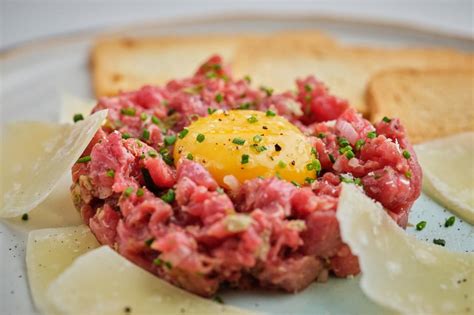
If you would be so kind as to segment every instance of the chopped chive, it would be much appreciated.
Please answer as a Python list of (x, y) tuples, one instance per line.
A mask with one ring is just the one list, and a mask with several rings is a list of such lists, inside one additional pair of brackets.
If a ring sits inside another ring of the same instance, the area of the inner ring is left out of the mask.
[(241, 138), (234, 138), (232, 142), (233, 143), (239, 145), (243, 145), (245, 142), (245, 140)]
[(365, 143), (365, 140), (364, 139), (360, 139), (356, 141), (355, 146), (355, 148), (357, 151), (361, 151), (360, 150)]
[(188, 160), (193, 160), (194, 158), (192, 154), (190, 153), (188, 153), (186, 157)]
[(77, 160), (77, 163), (86, 163), (91, 161), (91, 156), (87, 155), (89, 156), (86, 156), (82, 157)]
[(330, 163), (335, 163), (336, 161), (335, 157), (331, 154), (330, 153), (328, 154), (329, 160), (332, 162)]
[(452, 226), (455, 222), (455, 216), (453, 216), (449, 217), (446, 221), (445, 220), (444, 227), (448, 227)]
[(114, 178), (115, 174), (115, 171), (113, 169), (109, 169), (108, 171), (107, 169), (106, 175), (109, 177)]
[(161, 196), (161, 199), (167, 203), (172, 203), (175, 199), (175, 193), (173, 189), (169, 189), (166, 193)]
[(152, 124), (153, 123), (157, 125), (160, 125), (161, 123), (160, 119), (154, 115), (151, 117)]
[(143, 121), (146, 121), (148, 117), (149, 116), (145, 113), (141, 113), (140, 115), (140, 119)]
[(342, 137), (338, 139), (338, 142), (341, 148), (342, 147), (350, 146), (350, 144), (348, 140), (346, 138)]
[(244, 76), (244, 79), (249, 85), (251, 82), (252, 81), (250, 76), (249, 75), (245, 75), (247, 76)]
[(172, 166), (174, 164), (174, 160), (172, 156), (169, 154), (165, 154), (167, 155), (162, 155), (162, 159), (164, 160), (167, 165)]
[(257, 143), (261, 142), (263, 138), (261, 138), (263, 137), (259, 135), (255, 135), (253, 138), (253, 141)]
[(217, 73), (214, 71), (208, 71), (208, 73), (207, 71), (205, 75), (206, 77), (206, 78), (210, 79), (215, 78), (217, 77)]
[(151, 151), (148, 151), (148, 155), (153, 158), (157, 157), (158, 155), (159, 154), (155, 151), (153, 150), (149, 150)]
[(411, 171), (406, 171), (405, 174), (404, 174), (406, 178), (411, 179), (412, 175)]
[(137, 197), (142, 197), (144, 194), (144, 190), (142, 188), (138, 188), (137, 192), (136, 193)]
[(203, 134), (198, 134), (196, 138), (196, 140), (200, 143), (202, 143), (205, 139), (205, 135)]
[(29, 216), (28, 213), (24, 213), (21, 218), (22, 221), (28, 221), (29, 220)]
[(183, 128), (183, 130), (179, 132), (178, 136), (181, 140), (182, 139), (189, 133), (189, 130), (185, 128), (184, 130)]
[(76, 114), (74, 114), (73, 118), (73, 122), (75, 123), (79, 121), (84, 120), (84, 118), (82, 114), (78, 113)]
[(305, 83), (304, 88), (306, 92), (311, 92), (313, 90), (311, 86), (308, 84), (306, 84)]
[(361, 186), (362, 186), (362, 182), (360, 178), (354, 178), (354, 184)]
[(248, 122), (251, 123), (255, 123), (259, 120), (256, 118), (257, 117), (253, 115), (248, 118), (247, 119)]
[(259, 88), (261, 89), (261, 90), (265, 92), (267, 96), (271, 96), (272, 95), (274, 90), (273, 89), (273, 88), (263, 86)]
[(120, 112), (121, 112), (122, 115), (129, 116), (135, 116), (136, 112), (135, 108), (127, 107), (129, 108), (122, 108)]
[(216, 102), (220, 103), (221, 101), (222, 103), (223, 98), (222, 94), (218, 93), (219, 94), (216, 94), (215, 98)]
[(150, 239), (145, 240), (145, 246), (146, 244), (149, 248), (151, 246), (155, 239), (154, 238), (150, 238)]
[(208, 114), (211, 115), (215, 112), (217, 111), (217, 109), (211, 108), (209, 107), (207, 110)]
[(145, 129), (144, 129), (142, 133), (142, 138), (145, 140), (149, 140), (150, 138), (150, 134), (149, 130)]
[(341, 175), (340, 174), (340, 178), (341, 182), (348, 183), (354, 183), (353, 179), (346, 177), (345, 177)]
[(403, 153), (402, 152), (404, 158), (406, 159), (410, 159), (411, 155), (410, 152), (409, 152), (406, 150), (404, 150)]
[(293, 180), (290, 182), (295, 186), (299, 188), (300, 186), (301, 188), (301, 185), (295, 181)]
[(131, 138), (131, 135), (128, 133), (123, 133), (122, 135), (122, 139), (127, 139)]
[(439, 245), (444, 247), (446, 243), (444, 239), (433, 239), (433, 243), (437, 245)]
[(242, 109), (249, 109), (251, 107), (251, 103), (249, 102), (247, 102), (242, 104), (237, 108)]
[(427, 223), (426, 221), (420, 221), (420, 222), (416, 224), (416, 230), (419, 231), (423, 230), (426, 227)]
[(345, 154), (346, 158), (349, 160), (355, 157), (355, 155), (352, 150), (348, 150), (350, 151), (346, 151)]
[(173, 145), (176, 141), (176, 135), (169, 135), (164, 138), (164, 143), (169, 146), (169, 145)]
[(382, 120), (384, 121), (382, 122), (390, 123), (391, 121), (391, 119), (385, 116), (385, 118), (384, 116)]
[(315, 179), (308, 177), (306, 177), (305, 180), (306, 183), (311, 184), (315, 182)]
[(252, 146), (253, 150), (254, 148), (256, 152), (260, 153), (268, 149), (264, 146), (258, 146), (257, 144), (253, 144)]
[(349, 151), (352, 151), (352, 147), (350, 146), (347, 146), (339, 148), (339, 150), (338, 150), (340, 154), (343, 154)]
[(309, 171), (313, 170), (317, 171), (317, 172), (321, 170), (321, 165), (319, 160), (316, 159), (314, 160), (310, 163), (306, 165), (307, 170), (309, 170)]
[(377, 137), (377, 135), (375, 131), (372, 131), (368, 133), (367, 136), (369, 139), (373, 139)]
[(129, 187), (125, 189), (124, 193), (123, 193), (125, 197), (128, 197), (133, 193), (134, 189), (133, 187)]
[(322, 139), (326, 137), (327, 136), (323, 133), (320, 133), (316, 136), (321, 139)]
[(272, 117), (276, 116), (276, 113), (271, 110), (267, 110), (266, 112), (266, 116), (268, 117)]
[(278, 163), (278, 166), (281, 168), (285, 168), (286, 167), (286, 163), (280, 160)]
[(249, 161), (249, 155), (245, 154), (244, 153), (241, 157), (241, 164), (247, 164)]

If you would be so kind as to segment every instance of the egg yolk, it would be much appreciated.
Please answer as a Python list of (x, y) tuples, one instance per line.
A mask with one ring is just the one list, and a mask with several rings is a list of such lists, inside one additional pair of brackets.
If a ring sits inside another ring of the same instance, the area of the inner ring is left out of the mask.
[(224, 181), (224, 176), (233, 175), (240, 183), (260, 176), (265, 178), (275, 176), (299, 184), (303, 184), (307, 178), (315, 179), (316, 175), (315, 163), (317, 163), (311, 144), (298, 128), (290, 123), (284, 118), (270, 111), (266, 112), (247, 110), (240, 110), (226, 111), (218, 110), (212, 114), (198, 119), (191, 124), (180, 133), (174, 149), (174, 158), (177, 165), (184, 159), (191, 159), (203, 165), (212, 175), (221, 186), (229, 187)]

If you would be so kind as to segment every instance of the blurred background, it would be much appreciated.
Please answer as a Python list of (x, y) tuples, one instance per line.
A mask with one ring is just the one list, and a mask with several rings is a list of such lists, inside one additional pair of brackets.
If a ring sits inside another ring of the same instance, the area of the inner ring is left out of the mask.
[(1, 32), (0, 45), (1, 49), (10, 48), (31, 40), (55, 35), (139, 22), (167, 20), (208, 14), (233, 13), (263, 13), (284, 14), (297, 13), (316, 14), (345, 17), (367, 18), (391, 22), (400, 22), (446, 32), (469, 36), (473, 35), (473, 0), (381, 0), (303, 1), (261, 1), (241, 0), (237, 1), (217, 0), (193, 1), (152, 1), (72, 0), (39, 1), (31, 0), (1, 0)]

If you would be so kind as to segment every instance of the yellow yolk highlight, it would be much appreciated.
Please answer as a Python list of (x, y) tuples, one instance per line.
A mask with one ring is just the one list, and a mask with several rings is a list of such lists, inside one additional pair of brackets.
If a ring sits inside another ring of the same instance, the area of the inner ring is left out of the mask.
[(308, 165), (314, 162), (316, 158), (312, 152), (312, 147), (306, 136), (296, 127), (280, 116), (258, 111), (246, 110), (223, 111), (219, 110), (210, 115), (200, 118), (187, 127), (188, 133), (183, 137), (183, 132), (179, 135), (174, 150), (174, 156), (177, 166), (186, 158), (192, 159), (205, 167), (221, 186), (228, 187), (224, 182), (224, 176), (233, 175), (240, 183), (261, 176), (266, 178), (275, 176), (300, 184), (304, 184), (306, 178), (316, 179), (316, 170)]

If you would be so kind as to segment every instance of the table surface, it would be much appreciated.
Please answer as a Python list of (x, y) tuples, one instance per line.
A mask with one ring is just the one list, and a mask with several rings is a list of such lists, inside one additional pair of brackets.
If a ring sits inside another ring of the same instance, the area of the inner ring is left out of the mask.
[(0, 49), (4, 50), (29, 41), (66, 33), (146, 21), (154, 21), (207, 14), (256, 12), (261, 13), (299, 13), (376, 19), (378, 20), (400, 22), (450, 33), (473, 36), (473, 0), (364, 0), (314, 1), (288, 0), (284, 1), (254, 0), (213, 0), (191, 1), (170, 0), (150, 1), (138, 0), (134, 1), (88, 0), (45, 0), (41, 1), (29, 0), (0, 0)]

